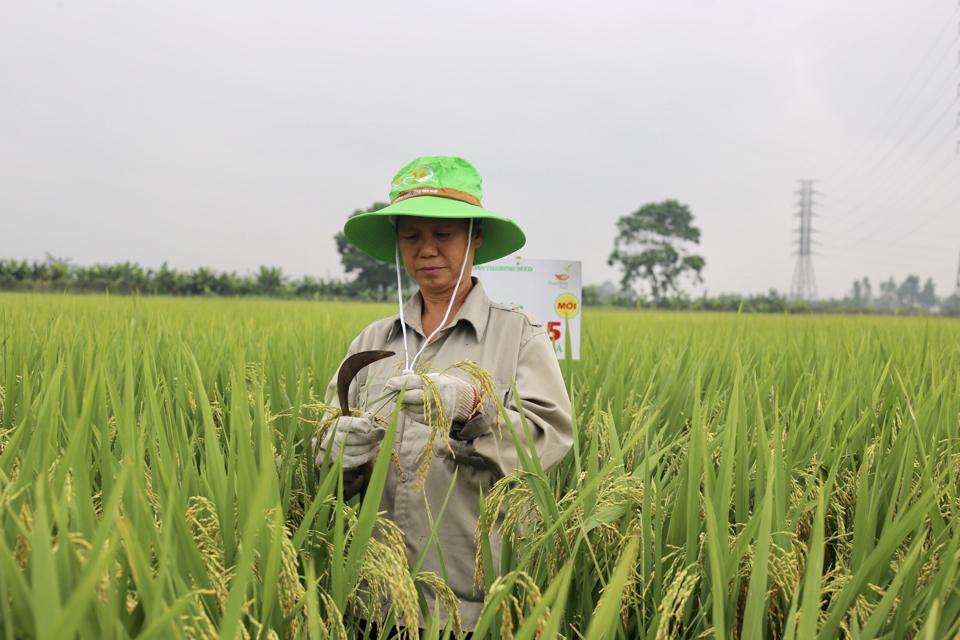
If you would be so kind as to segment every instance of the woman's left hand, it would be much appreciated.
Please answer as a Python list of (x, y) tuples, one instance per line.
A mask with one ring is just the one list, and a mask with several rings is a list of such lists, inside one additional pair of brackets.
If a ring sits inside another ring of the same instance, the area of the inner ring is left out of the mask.
[[(438, 373), (430, 373), (425, 376), (432, 382), (436, 389), (449, 427), (455, 422), (465, 422), (472, 417), (479, 405), (480, 395), (473, 385), (450, 374)], [(422, 424), (428, 424), (424, 400), (426, 394), (430, 393), (420, 375), (416, 374), (407, 374), (390, 378), (386, 383), (386, 389), (399, 391), (403, 387), (402, 408), (413, 420)], [(437, 407), (431, 407), (431, 413), (436, 411)]]

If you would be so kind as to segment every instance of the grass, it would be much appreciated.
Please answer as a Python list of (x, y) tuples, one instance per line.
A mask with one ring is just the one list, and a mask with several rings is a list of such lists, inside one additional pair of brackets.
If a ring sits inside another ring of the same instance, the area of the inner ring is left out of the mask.
[[(476, 637), (651, 638), (952, 638), (960, 631), (960, 324), (951, 320), (587, 312), (582, 362), (564, 364), (575, 406), (576, 447), (560, 465), (544, 472), (528, 446), (526, 421), (503, 426), (520, 451), (521, 468), (489, 491), (478, 537), (487, 600)], [(336, 464), (314, 469), (309, 440), (320, 420), (324, 390), (351, 339), (371, 320), (392, 313), (391, 306), (296, 302), (2, 294), (0, 298), (0, 637), (354, 637), (368, 602), (382, 594), (393, 603), (389, 619), (410, 622), (417, 614), (424, 585), (443, 591), (442, 577), (423, 573), (404, 551), (401, 532), (377, 515), (377, 498), (390, 455), (385, 447), (364, 502), (343, 500)], [(499, 526), (504, 550), (499, 564), (483, 552), (491, 526)], [(446, 635), (434, 611), (422, 611), (427, 638)]]

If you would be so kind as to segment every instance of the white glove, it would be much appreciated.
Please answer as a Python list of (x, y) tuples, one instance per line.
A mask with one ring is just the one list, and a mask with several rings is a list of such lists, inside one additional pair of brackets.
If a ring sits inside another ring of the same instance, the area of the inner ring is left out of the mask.
[(373, 425), (372, 414), (368, 413), (362, 416), (340, 416), (328, 430), (318, 448), (316, 435), (312, 440), (313, 448), (315, 452), (315, 463), (319, 466), (326, 458), (328, 450), (331, 461), (335, 461), (343, 452), (343, 469), (355, 469), (375, 459), (379, 451), (380, 444), (385, 434), (386, 429)]
[[(439, 373), (426, 374), (436, 387), (449, 427), (455, 422), (465, 423), (478, 409), (480, 395), (473, 385), (452, 375)], [(425, 415), (424, 396), (432, 391), (427, 390), (421, 377), (416, 374), (407, 374), (390, 378), (385, 385), (386, 389), (398, 391), (403, 388), (402, 408), (414, 421), (427, 425), (429, 416)], [(431, 412), (437, 412), (437, 406), (431, 406)]]

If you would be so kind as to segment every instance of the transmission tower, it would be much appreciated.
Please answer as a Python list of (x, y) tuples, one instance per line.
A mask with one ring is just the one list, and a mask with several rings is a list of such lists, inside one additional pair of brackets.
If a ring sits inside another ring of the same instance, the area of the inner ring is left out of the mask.
[(816, 203), (813, 196), (820, 193), (814, 190), (814, 180), (800, 180), (800, 188), (796, 193), (799, 197), (797, 204), (800, 211), (795, 215), (800, 219), (799, 226), (795, 231), (798, 235), (796, 242), (798, 247), (795, 253), (797, 260), (792, 281), (790, 298), (794, 300), (812, 301), (817, 299), (818, 295), (812, 261), (813, 227), (813, 207)]
[(960, 299), (960, 260), (958, 260), (958, 267), (954, 295)]

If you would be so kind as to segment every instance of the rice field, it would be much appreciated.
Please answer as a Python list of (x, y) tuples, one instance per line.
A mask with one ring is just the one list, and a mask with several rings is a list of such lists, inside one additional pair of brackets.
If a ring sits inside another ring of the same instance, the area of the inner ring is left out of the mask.
[[(515, 476), (500, 481), (487, 496), (478, 534), (483, 549), (490, 527), (498, 527), (505, 544), (499, 565), (482, 552), (478, 562), (487, 597), (476, 638), (958, 638), (960, 626), (960, 322), (941, 319), (630, 313), (586, 310), (582, 361), (562, 364), (575, 406), (576, 446), (559, 466), (545, 472), (529, 454)], [(442, 575), (425, 574), (406, 558), (400, 533), (377, 513), (377, 490), (390, 461), (388, 450), (378, 459), (366, 501), (343, 501), (337, 469), (313, 467), (309, 439), (322, 419), (323, 392), (351, 339), (367, 322), (394, 312), (391, 306), (275, 301), (0, 294), (0, 638), (356, 638), (366, 602), (381, 596), (392, 604), (387, 623), (423, 620), (422, 638), (452, 636), (435, 611), (421, 611), (423, 588), (445, 593)], [(515, 425), (516, 446), (525, 451), (522, 425)]]

